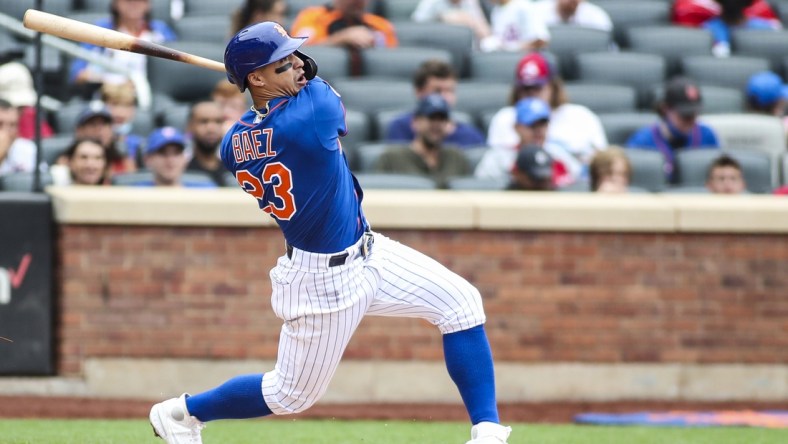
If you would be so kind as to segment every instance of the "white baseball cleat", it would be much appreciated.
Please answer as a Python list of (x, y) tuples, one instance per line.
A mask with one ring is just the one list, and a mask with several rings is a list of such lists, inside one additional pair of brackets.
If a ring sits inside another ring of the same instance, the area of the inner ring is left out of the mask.
[(202, 444), (201, 431), (204, 427), (204, 424), (196, 418), (189, 415), (186, 405), (185, 400), (188, 394), (184, 394), (179, 397), (170, 399), (154, 405), (151, 410), (149, 416), (150, 422), (153, 428), (155, 435), (163, 439), (169, 444)]
[(465, 444), (507, 444), (507, 440), (511, 432), (511, 427), (502, 426), (502, 425), (491, 422), (480, 422), (472, 427), (471, 433), (472, 439)]

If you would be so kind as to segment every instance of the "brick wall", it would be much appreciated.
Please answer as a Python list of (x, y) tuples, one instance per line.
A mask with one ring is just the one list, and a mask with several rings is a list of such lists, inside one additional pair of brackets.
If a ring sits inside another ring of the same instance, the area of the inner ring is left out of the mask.
[[(489, 319), (487, 327), (497, 361), (536, 362), (575, 362), (788, 363), (788, 237), (780, 235), (625, 234), (469, 231), (383, 231), (392, 237), (426, 252), (476, 284), (483, 294)], [(271, 228), (184, 228), (180, 227), (60, 225), (58, 242), (57, 289), (59, 293), (58, 366), (61, 375), (78, 375), (85, 357), (275, 358), (280, 321), (270, 312), (268, 272), (284, 249), (280, 232)], [(443, 359), (438, 330), (418, 320), (367, 318), (345, 354), (352, 359)]]

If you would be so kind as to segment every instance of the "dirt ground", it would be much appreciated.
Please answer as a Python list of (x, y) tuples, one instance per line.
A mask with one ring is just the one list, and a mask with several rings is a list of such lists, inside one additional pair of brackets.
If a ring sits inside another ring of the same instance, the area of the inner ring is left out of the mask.
[[(570, 423), (576, 414), (586, 412), (606, 412), (615, 413), (645, 411), (686, 410), (788, 410), (788, 401), (767, 403), (759, 402), (720, 402), (710, 403), (688, 402), (632, 402), (578, 403), (529, 403), (500, 405), (501, 419), (506, 422), (553, 423)], [(146, 418), (151, 405), (157, 401), (81, 398), (0, 396), (0, 418)], [(344, 419), (437, 420), (450, 421), (463, 421), (468, 418), (462, 405), (426, 404), (387, 404), (355, 405), (316, 405), (307, 412), (300, 414), (299, 418)]]

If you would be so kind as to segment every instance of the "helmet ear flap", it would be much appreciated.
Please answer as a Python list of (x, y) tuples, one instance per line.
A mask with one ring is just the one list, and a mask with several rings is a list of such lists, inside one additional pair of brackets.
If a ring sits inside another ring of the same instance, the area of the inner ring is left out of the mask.
[(304, 75), (307, 80), (311, 80), (317, 75), (318, 69), (317, 65), (314, 59), (313, 59), (300, 51), (295, 51), (294, 54), (301, 59), (304, 63)]

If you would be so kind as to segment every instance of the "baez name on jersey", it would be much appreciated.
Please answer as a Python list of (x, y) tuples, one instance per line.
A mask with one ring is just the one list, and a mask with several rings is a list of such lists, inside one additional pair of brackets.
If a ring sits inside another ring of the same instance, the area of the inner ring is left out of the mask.
[(237, 133), (232, 135), (232, 144), (235, 162), (240, 163), (255, 159), (275, 156), (276, 154), (271, 145), (273, 129), (269, 128), (259, 129)]

